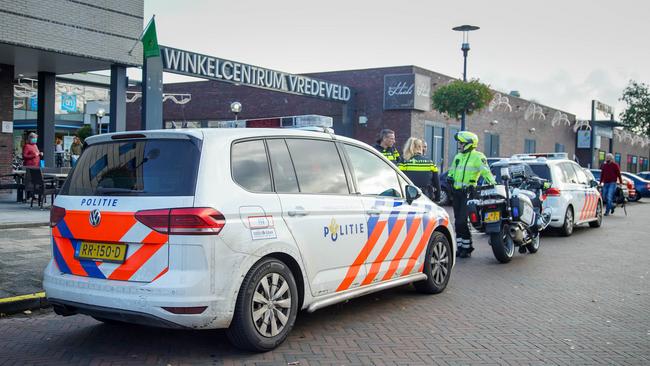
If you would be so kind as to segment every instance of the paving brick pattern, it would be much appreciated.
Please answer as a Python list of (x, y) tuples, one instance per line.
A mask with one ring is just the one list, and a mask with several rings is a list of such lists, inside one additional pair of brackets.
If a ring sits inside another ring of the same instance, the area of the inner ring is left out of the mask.
[(108, 326), (84, 316), (63, 318), (46, 311), (0, 319), (0, 365), (232, 365), (237, 364), (260, 365), (427, 365), (431, 364), (452, 365), (593, 365), (650, 365), (650, 247), (647, 220), (650, 215), (650, 203), (629, 206), (630, 217), (611, 216), (600, 229), (580, 228), (568, 239), (555, 236), (544, 236), (540, 251), (534, 255), (517, 255), (510, 264), (497, 264), (485, 239), (477, 240), (478, 248), (473, 258), (458, 263), (447, 291), (437, 296), (419, 295), (408, 286), (371, 295), (309, 314), (301, 313), (288, 340), (277, 350), (263, 354), (243, 353), (231, 347), (222, 331), (173, 331), (134, 326)]
[[(12, 229), (0, 229), (0, 298), (15, 296), (42, 291), (42, 278), (43, 270), (51, 257), (51, 250), (49, 232), (49, 226), (32, 228)], [(2, 320), (0, 320), (0, 328), (2, 328)]]

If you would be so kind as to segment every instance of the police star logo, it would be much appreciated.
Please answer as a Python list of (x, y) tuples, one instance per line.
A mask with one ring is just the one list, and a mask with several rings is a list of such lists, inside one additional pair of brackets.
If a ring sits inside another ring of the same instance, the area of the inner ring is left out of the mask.
[(97, 209), (95, 209), (91, 211), (89, 215), (89, 223), (92, 225), (90, 226), (96, 227), (100, 224), (101, 220), (101, 214), (99, 210)]
[(340, 226), (340, 225), (336, 223), (336, 221), (333, 217), (332, 219), (329, 226), (325, 226), (324, 229), (324, 237), (330, 236), (330, 238), (333, 242), (337, 240), (338, 238), (338, 233)]

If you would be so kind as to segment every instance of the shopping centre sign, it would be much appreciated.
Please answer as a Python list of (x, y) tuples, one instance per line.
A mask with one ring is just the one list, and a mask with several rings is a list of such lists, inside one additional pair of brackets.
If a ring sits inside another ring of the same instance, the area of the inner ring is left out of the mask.
[(291, 74), (233, 61), (164, 46), (160, 46), (163, 67), (163, 71), (195, 77), (222, 81), (247, 86), (267, 89), (277, 91), (338, 101), (347, 102), (351, 97), (351, 89), (343, 85), (299, 75)]

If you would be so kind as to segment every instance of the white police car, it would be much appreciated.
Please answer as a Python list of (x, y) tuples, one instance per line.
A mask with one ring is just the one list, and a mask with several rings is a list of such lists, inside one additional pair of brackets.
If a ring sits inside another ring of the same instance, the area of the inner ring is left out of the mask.
[(519, 162), (525, 162), (537, 176), (551, 181), (551, 188), (547, 190), (543, 208), (549, 207), (551, 212), (551, 221), (548, 227), (557, 229), (563, 236), (570, 236), (573, 232), (575, 225), (587, 223), (592, 227), (601, 227), (603, 212), (603, 203), (598, 188), (598, 182), (588, 178), (582, 168), (575, 162), (568, 159), (566, 153), (549, 153), (547, 154), (518, 154), (494, 164), (491, 168), (494, 170), (505, 164), (513, 164)]
[(240, 348), (262, 351), (272, 349), (285, 339), (300, 308), (310, 311), (379, 290), (410, 283), (423, 293), (438, 293), (446, 288), (455, 259), (455, 236), (446, 212), (423, 196), (398, 169), (367, 144), (328, 133), (281, 129), (199, 129), (151, 131), (106, 134), (87, 138), (88, 145), (54, 203), (51, 213), (53, 257), (44, 273), (44, 289), (56, 312), (61, 315), (86, 314), (105, 322), (126, 322), (168, 327), (205, 328), (228, 328), (229, 339)]

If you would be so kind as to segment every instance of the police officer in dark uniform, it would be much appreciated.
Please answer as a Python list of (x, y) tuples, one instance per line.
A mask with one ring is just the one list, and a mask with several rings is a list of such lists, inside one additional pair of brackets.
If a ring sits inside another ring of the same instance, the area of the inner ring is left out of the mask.
[(399, 153), (399, 152), (395, 146), (395, 131), (388, 129), (382, 129), (379, 134), (377, 141), (377, 143), (374, 147), (387, 158), (391, 162), (396, 165), (403, 161)]
[(440, 201), (440, 190), (439, 172), (438, 168), (434, 162), (423, 155), (424, 144), (422, 140), (411, 137), (406, 142), (403, 155), (404, 159), (399, 165), (399, 169), (405, 173), (409, 179), (427, 195), (431, 199), (435, 201)]

